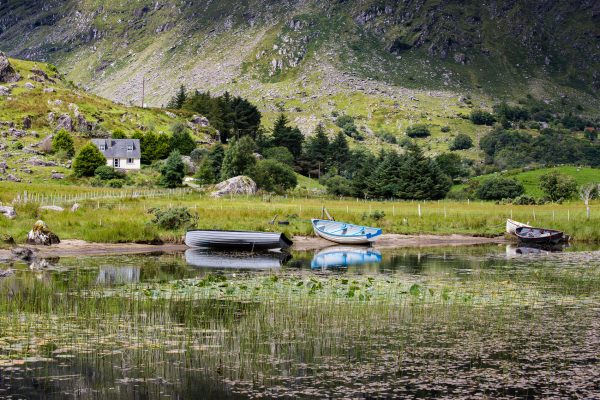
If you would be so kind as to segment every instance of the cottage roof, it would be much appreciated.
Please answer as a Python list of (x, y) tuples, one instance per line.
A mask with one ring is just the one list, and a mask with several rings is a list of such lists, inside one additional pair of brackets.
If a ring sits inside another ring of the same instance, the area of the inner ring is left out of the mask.
[[(92, 139), (92, 141), (101, 151), (106, 158), (141, 158), (140, 139)], [(128, 150), (130, 148), (133, 150)]]

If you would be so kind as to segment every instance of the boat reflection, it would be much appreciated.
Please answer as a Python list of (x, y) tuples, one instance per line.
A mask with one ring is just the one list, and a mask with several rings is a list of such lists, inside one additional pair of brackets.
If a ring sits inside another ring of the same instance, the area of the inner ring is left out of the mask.
[(187, 249), (185, 253), (186, 262), (193, 267), (201, 268), (222, 269), (251, 269), (260, 270), (275, 269), (279, 268), (288, 261), (292, 257), (288, 253), (280, 252), (238, 252), (234, 253), (220, 252), (213, 252), (203, 249)]
[(121, 267), (109, 266), (101, 266), (98, 276), (96, 280), (96, 284), (101, 285), (111, 285), (131, 283), (135, 283), (140, 282), (140, 267), (135, 267), (125, 266)]
[(311, 262), (311, 269), (346, 269), (350, 266), (359, 266), (369, 264), (379, 264), (383, 260), (380, 252), (371, 248), (346, 246), (333, 246), (320, 251), (313, 258)]
[(522, 244), (517, 246), (510, 244), (506, 248), (506, 257), (514, 257), (526, 255), (546, 255), (552, 253), (561, 252), (568, 246), (559, 244), (557, 245), (532, 245), (530, 244), (526, 246)]

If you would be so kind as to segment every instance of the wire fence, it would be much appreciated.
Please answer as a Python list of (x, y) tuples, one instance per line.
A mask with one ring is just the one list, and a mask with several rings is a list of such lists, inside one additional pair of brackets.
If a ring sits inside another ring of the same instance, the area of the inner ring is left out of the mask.
[(59, 192), (53, 193), (41, 193), (24, 191), (17, 194), (11, 203), (16, 204), (27, 204), (31, 203), (45, 205), (72, 204), (89, 200), (138, 199), (136, 198), (180, 197), (192, 193), (194, 189), (186, 188), (174, 188), (172, 189), (129, 189), (112, 191), (106, 190), (91, 191), (79, 193), (63, 193)]

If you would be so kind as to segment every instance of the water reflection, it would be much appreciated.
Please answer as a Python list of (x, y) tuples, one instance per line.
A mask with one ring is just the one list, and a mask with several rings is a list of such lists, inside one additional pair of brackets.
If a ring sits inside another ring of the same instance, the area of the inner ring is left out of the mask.
[(259, 270), (278, 269), (291, 257), (287, 253), (267, 252), (262, 252), (258, 253), (254, 252), (229, 253), (225, 252), (213, 252), (201, 249), (188, 249), (185, 253), (185, 259), (188, 265), (199, 268), (222, 269), (246, 269)]
[(313, 256), (311, 263), (311, 269), (315, 270), (316, 269), (346, 269), (350, 266), (360, 266), (370, 264), (379, 264), (383, 260), (380, 252), (371, 248), (362, 247), (340, 246), (333, 246), (320, 251)]
[(568, 244), (546, 245), (536, 245), (532, 244), (526, 245), (521, 244), (517, 245), (510, 244), (506, 246), (506, 254), (507, 258), (515, 257), (525, 255), (547, 255), (552, 253), (561, 252), (565, 250), (569, 247)]
[(111, 285), (131, 283), (135, 283), (140, 282), (141, 267), (125, 266), (101, 266), (96, 282), (99, 285)]

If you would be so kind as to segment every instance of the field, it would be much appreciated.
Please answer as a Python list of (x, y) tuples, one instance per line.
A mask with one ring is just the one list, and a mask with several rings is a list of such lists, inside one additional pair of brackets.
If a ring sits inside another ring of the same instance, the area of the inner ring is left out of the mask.
[[(147, 210), (153, 208), (186, 207), (198, 215), (198, 227), (214, 229), (245, 229), (267, 231), (282, 230), (291, 235), (312, 235), (310, 218), (320, 217), (322, 207), (326, 207), (335, 219), (382, 227), (385, 233), (398, 233), (405, 234), (426, 233), (443, 235), (456, 233), (485, 236), (501, 235), (507, 217), (537, 225), (556, 228), (568, 232), (578, 241), (600, 242), (600, 203), (593, 201), (591, 219), (587, 220), (583, 203), (577, 201), (539, 206), (498, 205), (488, 202), (431, 201), (418, 203), (407, 201), (381, 202), (352, 199), (260, 196), (215, 199), (198, 193), (162, 192), (160, 196), (131, 196), (136, 193), (133, 189), (111, 190), (46, 184), (22, 186), (0, 181), (0, 201), (7, 205), (27, 188), (29, 204), (16, 204), (17, 219), (9, 220), (0, 216), (0, 232), (11, 235), (17, 242), (22, 242), (36, 220), (43, 219), (61, 239), (79, 239), (100, 243), (161, 241), (168, 242), (180, 242), (186, 229), (172, 230), (160, 229), (151, 222), (153, 217)], [(38, 206), (54, 204), (66, 207), (64, 212), (39, 210)], [(288, 220), (291, 224), (282, 226), (268, 224), (276, 214), (280, 220)], [(75, 212), (68, 211), (75, 200), (82, 206)]]
[[(502, 173), (502, 176), (513, 178), (521, 182), (525, 189), (525, 194), (531, 196), (538, 198), (544, 197), (543, 193), (539, 187), (540, 179), (543, 175), (556, 171), (560, 173), (574, 178), (579, 186), (594, 183), (600, 183), (600, 169), (587, 167), (564, 166), (549, 168), (543, 168), (527, 171), (517, 170), (513, 170)], [(472, 179), (483, 181), (494, 175), (483, 175)], [(455, 185), (451, 191), (458, 191), (465, 187), (465, 185)]]

